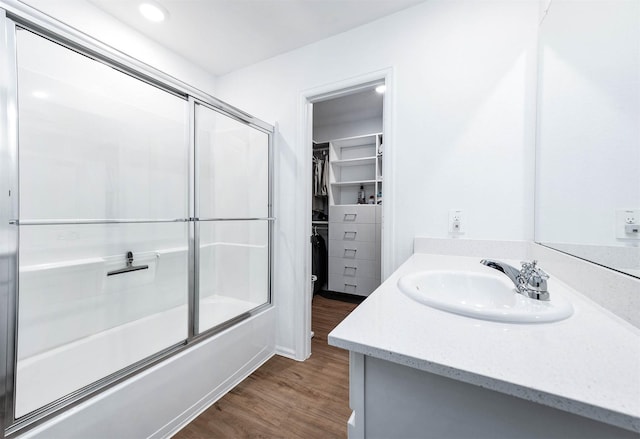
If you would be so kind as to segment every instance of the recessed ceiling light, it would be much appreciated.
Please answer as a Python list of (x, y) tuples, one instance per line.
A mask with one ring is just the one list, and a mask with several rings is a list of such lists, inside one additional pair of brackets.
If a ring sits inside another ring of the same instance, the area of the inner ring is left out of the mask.
[(45, 99), (49, 97), (49, 94), (46, 92), (40, 90), (36, 90), (32, 92), (32, 94), (33, 96), (39, 99)]
[(377, 93), (381, 94), (385, 93), (386, 89), (386, 85), (380, 85), (376, 87), (375, 90)]
[(139, 4), (139, 11), (147, 20), (158, 23), (163, 21), (167, 18), (168, 12), (163, 7), (156, 3), (151, 1), (147, 1)]

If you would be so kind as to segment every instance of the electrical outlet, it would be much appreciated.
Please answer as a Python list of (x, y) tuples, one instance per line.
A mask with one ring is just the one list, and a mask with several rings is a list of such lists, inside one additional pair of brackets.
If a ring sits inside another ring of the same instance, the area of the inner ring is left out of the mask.
[(453, 235), (459, 235), (464, 234), (464, 230), (463, 225), (464, 224), (463, 217), (463, 210), (449, 210), (449, 233)]
[(616, 212), (616, 223), (615, 221), (616, 238), (628, 240), (640, 240), (640, 209), (617, 209)]

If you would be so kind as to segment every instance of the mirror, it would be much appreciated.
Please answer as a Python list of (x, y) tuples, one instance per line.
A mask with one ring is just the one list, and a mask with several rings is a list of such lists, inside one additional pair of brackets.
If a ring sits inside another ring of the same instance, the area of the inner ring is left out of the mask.
[(636, 0), (544, 0), (542, 7), (538, 55), (538, 115), (537, 119), (535, 237), (536, 242), (640, 278), (640, 180), (640, 2)]

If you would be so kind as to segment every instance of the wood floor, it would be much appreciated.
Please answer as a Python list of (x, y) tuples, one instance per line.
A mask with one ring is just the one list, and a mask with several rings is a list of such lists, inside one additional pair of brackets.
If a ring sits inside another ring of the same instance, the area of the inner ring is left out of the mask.
[(278, 356), (272, 358), (235, 388), (174, 436), (177, 439), (229, 438), (347, 438), (347, 421), (351, 413), (348, 403), (348, 352), (328, 345), (327, 334), (358, 305), (315, 296), (313, 300), (312, 319), (312, 328), (315, 334), (312, 340), (312, 356), (303, 363)]

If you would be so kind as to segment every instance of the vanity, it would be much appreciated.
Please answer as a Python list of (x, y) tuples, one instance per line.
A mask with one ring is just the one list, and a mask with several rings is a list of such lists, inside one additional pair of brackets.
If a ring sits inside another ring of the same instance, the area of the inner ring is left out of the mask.
[[(353, 412), (348, 424), (349, 438), (599, 438), (638, 438), (640, 434), (640, 330), (590, 300), (564, 283), (552, 271), (548, 280), (550, 303), (570, 304), (571, 312), (563, 317), (537, 323), (472, 316), (428, 304), (401, 291), (399, 285), (417, 273), (462, 273), (509, 282), (503, 273), (480, 264), (481, 257), (428, 253), (415, 253), (349, 316), (329, 334), (329, 344), (350, 350), (350, 405)], [(521, 262), (515, 258), (503, 260), (518, 268)]]

